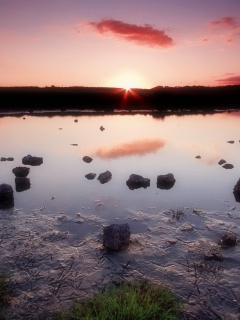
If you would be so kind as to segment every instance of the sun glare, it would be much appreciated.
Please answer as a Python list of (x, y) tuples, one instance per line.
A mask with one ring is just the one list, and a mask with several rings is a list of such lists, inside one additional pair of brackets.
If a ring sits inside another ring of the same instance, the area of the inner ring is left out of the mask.
[(108, 79), (107, 83), (107, 87), (108, 86), (119, 88), (123, 88), (126, 91), (128, 91), (134, 88), (147, 88), (149, 87), (141, 77), (135, 73), (131, 72), (125, 72), (121, 73)]

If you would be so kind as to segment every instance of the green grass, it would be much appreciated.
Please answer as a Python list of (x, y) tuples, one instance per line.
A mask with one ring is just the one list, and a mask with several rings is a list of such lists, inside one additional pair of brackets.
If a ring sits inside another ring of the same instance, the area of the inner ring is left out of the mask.
[(151, 283), (147, 281), (134, 281), (132, 282), (125, 282), (118, 285), (113, 285), (108, 287), (102, 292), (97, 294), (90, 299), (80, 302), (76, 302), (71, 309), (67, 311), (63, 311), (56, 316), (56, 320), (134, 320), (177, 320), (180, 310), (180, 306), (174, 294), (165, 286)]
[(6, 319), (4, 316), (4, 309), (10, 302), (10, 276), (8, 273), (4, 272), (0, 272), (0, 319)]

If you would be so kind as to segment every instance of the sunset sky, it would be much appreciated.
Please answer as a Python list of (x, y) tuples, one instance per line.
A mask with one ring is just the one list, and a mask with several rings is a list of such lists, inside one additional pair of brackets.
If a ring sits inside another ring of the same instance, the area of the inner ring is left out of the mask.
[(210, 86), (233, 84), (240, 84), (240, 0), (123, 0), (119, 1), (111, 0), (0, 0), (0, 86), (59, 86), (128, 87), (151, 88), (159, 85), (166, 86), (203, 85)]

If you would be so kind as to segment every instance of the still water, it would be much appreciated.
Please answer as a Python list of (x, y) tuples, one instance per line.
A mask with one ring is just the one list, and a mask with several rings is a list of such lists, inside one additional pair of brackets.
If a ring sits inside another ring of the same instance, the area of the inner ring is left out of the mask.
[[(184, 208), (202, 208), (209, 211), (223, 211), (233, 205), (239, 212), (240, 204), (234, 199), (233, 188), (240, 177), (240, 112), (227, 112), (208, 115), (171, 115), (161, 118), (143, 114), (131, 115), (63, 115), (43, 116), (45, 115), (4, 116), (0, 117), (0, 157), (13, 157), (15, 161), (0, 161), (0, 181), (12, 185), (14, 192), (14, 208), (21, 208), (26, 212), (41, 208), (49, 215), (62, 213), (70, 217), (82, 212), (97, 215), (112, 223), (117, 218), (123, 221), (129, 212), (138, 210), (155, 212), (156, 214), (162, 210)], [(31, 166), (28, 177), (31, 183), (30, 189), (20, 192), (15, 190), (15, 177), (11, 170), (15, 167), (22, 166), (22, 157), (29, 155), (43, 157), (43, 164), (39, 166)], [(150, 179), (150, 187), (130, 190), (125, 183), (132, 172)], [(157, 189), (157, 175), (172, 173), (177, 181), (170, 190)], [(97, 179), (98, 175), (108, 169), (112, 174), (112, 178), (108, 183), (102, 184)], [(225, 169), (217, 163), (222, 159), (233, 165), (234, 169)], [(90, 181), (84, 177), (89, 173), (96, 173), (96, 178)], [(82, 159), (85, 155), (93, 158), (92, 163), (86, 163)], [(102, 125), (105, 130), (99, 130)]]

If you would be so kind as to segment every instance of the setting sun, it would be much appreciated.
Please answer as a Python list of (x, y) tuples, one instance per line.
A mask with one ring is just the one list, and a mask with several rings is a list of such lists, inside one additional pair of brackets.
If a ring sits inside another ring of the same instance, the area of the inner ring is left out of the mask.
[(150, 88), (150, 87), (143, 79), (143, 78), (134, 72), (126, 72), (128, 71), (120, 73), (119, 74), (112, 77), (109, 77), (107, 81), (106, 82), (106, 86), (121, 88), (126, 89), (124, 90), (128, 91), (133, 88)]

